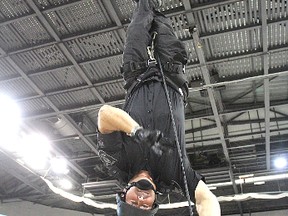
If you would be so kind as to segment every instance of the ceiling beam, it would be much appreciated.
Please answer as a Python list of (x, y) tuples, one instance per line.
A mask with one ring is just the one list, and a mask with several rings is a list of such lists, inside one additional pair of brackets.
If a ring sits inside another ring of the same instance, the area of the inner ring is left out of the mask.
[[(252, 87), (243, 92), (242, 92), (238, 95), (233, 98), (229, 99), (229, 103), (231, 104), (239, 100), (240, 99), (241, 99), (247, 95), (253, 92), (254, 95), (255, 93), (255, 91), (264, 85), (264, 83), (262, 80), (257, 83), (252, 83)], [(271, 81), (276, 78), (278, 77), (276, 76), (269, 79), (269, 81)], [(253, 82), (255, 81), (254, 79)], [(265, 79), (267, 79), (266, 77)]]
[[(266, 1), (263, 1), (259, 0), (260, 14), (262, 26), (262, 38), (263, 54), (262, 58), (262, 62), (264, 70), (264, 76), (269, 74), (269, 66), (268, 45), (269, 47), (268, 40), (268, 31), (267, 18), (266, 5)], [(271, 167), (270, 162), (270, 96), (269, 79), (267, 78), (265, 79), (264, 80), (264, 98), (265, 110), (264, 108), (265, 114), (265, 132), (266, 152), (266, 166), (269, 171)]]
[[(67, 58), (73, 65), (80, 76), (89, 86), (92, 86), (92, 83), (88, 77), (80, 66), (76, 61), (72, 54), (70, 52), (61, 40), (60, 38), (42, 13), (37, 6), (33, 1), (34, 0), (27, 0), (27, 4), (34, 10), (37, 15), (38, 19), (39, 19), (43, 26), (56, 41), (58, 46), (63, 53)], [(95, 88), (91, 88), (92, 93), (96, 96), (101, 103), (104, 104), (105, 102), (101, 95)]]
[[(122, 39), (123, 43), (126, 39), (126, 33), (119, 17), (116, 12), (114, 7), (111, 1), (112, 0), (106, 0), (102, 2), (105, 6), (106, 10), (115, 22), (117, 26), (119, 29), (117, 30)], [(114, 0), (113, 2), (115, 2)]]
[(33, 174), (34, 176), (40, 180), (40, 177), (31, 171), (32, 170), (25, 169), (17, 170), (21, 167), (22, 169), (22, 166), (19, 166), (19, 164), (3, 151), (0, 151), (1, 159), (1, 169), (13, 176), (22, 182), (26, 185), (32, 188), (40, 193), (44, 195), (46, 195), (46, 191), (40, 186), (35, 183), (33, 183), (30, 181), (28, 179), (26, 175), (22, 174), (22, 171), (26, 171)]
[[(191, 148), (197, 145), (201, 146), (206, 145), (211, 147), (213, 145), (217, 145), (221, 143), (221, 140), (217, 137), (213, 137), (215, 138), (210, 138), (199, 140), (191, 140), (186, 141), (186, 146), (187, 148)], [(232, 135), (230, 135), (226, 138), (229, 139), (230, 144), (234, 142), (238, 142), (238, 141), (240, 138), (245, 139), (245, 142), (243, 141), (240, 142), (244, 143), (249, 140), (247, 137), (248, 135), (252, 140), (253, 141), (258, 139), (252, 136), (257, 135), (265, 135), (265, 130), (260, 130), (262, 131), (257, 131), (244, 133), (240, 134)], [(288, 128), (286, 126), (285, 128), (273, 129), (270, 132), (272, 137), (281, 137), (282, 135), (277, 134), (282, 131), (288, 132)], [(263, 140), (266, 138), (258, 138)], [(271, 139), (270, 142), (272, 142)], [(263, 143), (265, 143), (264, 140)], [(230, 148), (229, 146), (228, 150)], [(272, 135), (275, 134), (277, 135)]]
[[(220, 116), (225, 115), (233, 115), (239, 113), (253, 111), (261, 110), (265, 108), (263, 102), (257, 102), (256, 104), (254, 103), (249, 103), (233, 104), (231, 105), (224, 103), (225, 107), (225, 110), (221, 113), (219, 113)], [(197, 119), (208, 118), (213, 117), (213, 113), (207, 112), (207, 110), (198, 110), (200, 111), (195, 111), (192, 113), (188, 113), (185, 115), (186, 119)], [(286, 107), (288, 103), (288, 100), (281, 100), (277, 101), (271, 101), (270, 104), (270, 108), (277, 108)]]

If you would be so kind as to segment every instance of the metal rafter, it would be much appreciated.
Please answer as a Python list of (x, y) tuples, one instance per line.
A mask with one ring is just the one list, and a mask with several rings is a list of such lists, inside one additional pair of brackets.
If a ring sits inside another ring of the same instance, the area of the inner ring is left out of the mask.
[[(219, 113), (220, 116), (225, 115), (230, 115), (239, 113), (244, 112), (261, 110), (261, 109), (265, 108), (265, 107), (262, 101), (261, 103), (246, 103), (227, 105), (226, 103), (225, 108), (225, 109), (223, 113)], [(207, 111), (207, 110), (201, 110), (197, 111), (192, 114), (186, 114), (185, 118), (190, 119), (188, 118), (198, 119), (210, 117), (213, 117), (213, 114), (208, 112)], [(288, 103), (288, 100), (282, 100), (280, 101), (275, 101), (271, 102), (270, 106), (271, 108), (275, 108), (286, 107)]]
[[(214, 119), (213, 122), (212, 120), (213, 124), (200, 127), (196, 128), (189, 129), (185, 130), (185, 133), (191, 133), (199, 131), (211, 129), (217, 127), (217, 124), (216, 126)], [(225, 119), (225, 122), (227, 125), (232, 124), (230, 123), (235, 121), (233, 120), (244, 114), (246, 112), (242, 112), (235, 115), (235, 116), (229, 119), (230, 120)], [(193, 120), (193, 118), (189, 119), (185, 119), (188, 120)], [(206, 120), (208, 118), (202, 118)], [(225, 114), (224, 117), (226, 117)], [(227, 129), (227, 126), (226, 127)]]
[[(18, 173), (16, 169), (15, 171), (15, 167), (22, 167), (12, 159), (5, 153), (1, 151), (0, 150), (1, 158), (2, 158), (1, 163), (1, 169), (2, 169), (16, 178), (25, 184), (42, 194), (46, 195), (46, 191), (43, 188), (38, 185), (34, 183), (33, 183), (27, 179), (27, 176), (23, 176), (19, 171)], [(39, 176), (35, 175), (33, 172), (29, 171), (29, 172), (33, 174), (39, 179), (40, 179)], [(5, 157), (5, 162), (4, 160)], [(26, 171), (28, 171), (27, 169)]]
[[(230, 105), (231, 104), (244, 97), (249, 94), (253, 92), (254, 98), (255, 96), (255, 92), (256, 90), (264, 85), (263, 81), (259, 81), (258, 83), (254, 83), (256, 82), (254, 81), (253, 80), (252, 87), (241, 93), (233, 98), (229, 100)], [(277, 77), (273, 77), (272, 79), (271, 77), (269, 81), (271, 81)]]
[[(214, 89), (210, 88), (207, 89), (207, 90), (211, 105), (216, 124), (221, 142), (226, 161), (228, 162), (229, 168), (229, 176), (231, 180), (234, 192), (237, 194), (239, 193), (236, 185), (235, 182), (232, 166), (227, 147), (226, 139), (225, 138), (225, 134), (224, 134), (226, 130), (223, 131), (221, 120), (218, 112), (217, 103), (221, 110), (223, 107), (221, 100), (216, 101), (215, 93)], [(194, 47), (198, 57), (203, 78), (206, 85), (212, 84), (211, 83), (210, 79), (211, 79), (209, 71), (207, 65), (205, 55), (203, 49), (203, 45), (199, 36), (199, 31), (198, 33), (194, 17), (192, 13), (188, 13), (186, 14), (188, 23), (189, 24), (191, 25), (192, 35)], [(191, 9), (191, 4), (189, 0), (183, 0), (183, 4), (186, 11)], [(243, 215), (243, 211), (240, 202), (237, 202), (239, 209), (241, 215)]]
[[(267, 78), (265, 79), (264, 80), (264, 90), (265, 118), (265, 132), (266, 152), (266, 164), (267, 170), (270, 170), (270, 98), (269, 79)], [(262, 38), (263, 54), (262, 59), (264, 71), (264, 75), (268, 75), (269, 71), (268, 41), (268, 31), (267, 18), (266, 5), (266, 1), (263, 1), (259, 0), (259, 5), (261, 12), (260, 11), (262, 26)]]
[[(83, 70), (77, 62), (61, 40), (60, 38), (52, 27), (46, 19), (42, 13), (33, 1), (34, 0), (27, 0), (27, 4), (34, 10), (37, 15), (38, 18), (43, 25), (49, 33), (56, 41), (58, 46), (63, 53), (69, 60), (73, 65), (78, 73), (85, 82), (90, 86), (94, 85), (92, 83)], [(100, 94), (95, 88), (91, 88), (92, 93), (97, 97), (100, 102), (104, 104), (105, 102), (101, 95)]]
[(104, 1), (103, 2), (104, 6), (105, 4), (106, 10), (113, 19), (114, 20), (116, 24), (119, 29), (117, 30), (121, 37), (124, 42), (126, 37), (126, 31), (125, 33), (124, 28), (119, 17), (116, 12), (114, 7), (111, 1), (112, 0), (106, 0)]

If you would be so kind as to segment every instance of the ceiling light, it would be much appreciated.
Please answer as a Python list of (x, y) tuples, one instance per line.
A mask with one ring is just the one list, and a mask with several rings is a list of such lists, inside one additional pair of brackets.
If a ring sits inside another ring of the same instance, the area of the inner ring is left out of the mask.
[(0, 117), (1, 121), (0, 126), (0, 133), (1, 139), (0, 146), (5, 149), (13, 152), (16, 147), (17, 143), (17, 138), (16, 140), (19, 130), (19, 129), (21, 122), (21, 117), (20, 110), (16, 103), (10, 98), (9, 97), (2, 94), (0, 94)]
[(287, 162), (286, 158), (282, 157), (278, 157), (280, 158), (276, 158), (274, 161), (274, 165), (277, 169), (281, 169), (286, 167), (287, 166)]
[(49, 140), (44, 135), (36, 133), (31, 133), (33, 134), (24, 135), (24, 137), (22, 139), (21, 148), (18, 150), (21, 152), (18, 152), (24, 156), (30, 156), (41, 155), (44, 157), (50, 155), (50, 152), (51, 148)]
[(244, 179), (249, 178), (254, 176), (254, 174), (247, 174), (243, 175), (241, 175), (240, 174), (239, 179)]
[(265, 181), (261, 181), (257, 182), (254, 182), (254, 185), (261, 185), (265, 184)]
[(53, 158), (51, 161), (51, 168), (53, 171), (54, 172), (58, 174), (68, 174), (69, 170), (67, 166), (67, 161), (63, 158)]
[(212, 187), (208, 187), (210, 191), (211, 190), (216, 190), (218, 188), (214, 186), (210, 186)]
[(42, 170), (47, 168), (48, 164), (47, 158), (40, 157), (42, 156), (40, 155), (38, 156), (24, 157), (23, 159), (26, 164), (33, 169), (38, 170)]
[(94, 195), (91, 193), (86, 193), (85, 192), (84, 197), (90, 198), (94, 198)]
[(18, 150), (19, 155), (22, 157), (24, 162), (32, 168), (35, 169), (39, 170), (47, 168), (48, 163), (48, 159), (50, 156), (50, 151), (51, 149), (49, 141), (44, 135), (35, 133), (24, 136)]
[(73, 186), (71, 182), (72, 181), (70, 181), (66, 179), (61, 179), (63, 180), (60, 180), (59, 184), (60, 182), (60, 186), (62, 189), (69, 190), (73, 188)]

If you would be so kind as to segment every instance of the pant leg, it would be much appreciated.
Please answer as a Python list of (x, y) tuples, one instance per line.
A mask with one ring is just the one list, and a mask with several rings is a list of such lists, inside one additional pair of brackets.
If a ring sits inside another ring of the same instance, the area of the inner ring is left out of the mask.
[(171, 60), (177, 61), (182, 63), (184, 65), (186, 64), (187, 58), (187, 54), (184, 43), (179, 39), (178, 39), (174, 33), (173, 28), (172, 28), (170, 19), (159, 13), (155, 16), (154, 20), (153, 29), (154, 30), (158, 33), (156, 40), (156, 51), (160, 58), (162, 62), (162, 63), (171, 62)]
[(154, 12), (149, 8), (148, 0), (139, 0), (139, 1), (133, 15), (132, 20), (128, 27), (127, 34), (126, 42), (123, 55), (123, 65), (131, 62), (143, 62), (148, 60), (147, 47), (151, 40), (150, 31), (154, 16)]

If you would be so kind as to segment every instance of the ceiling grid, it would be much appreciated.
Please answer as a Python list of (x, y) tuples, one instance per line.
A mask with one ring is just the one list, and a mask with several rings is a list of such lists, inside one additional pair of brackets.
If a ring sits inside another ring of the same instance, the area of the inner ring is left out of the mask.
[[(188, 105), (185, 110), (186, 143), (188, 154), (194, 168), (204, 174), (208, 185), (232, 182), (229, 186), (219, 186), (213, 192), (218, 196), (233, 195), (239, 192), (273, 192), (276, 184), (281, 181), (281, 191), (288, 190), (288, 186), (284, 179), (267, 182), (261, 186), (252, 186), (253, 184), (238, 185), (239, 176), (247, 174), (258, 176), (282, 174), (287, 171), (276, 170), (273, 161), (279, 155), (287, 155), (288, 129), (287, 111), (288, 55), (287, 19), (288, 9), (286, 0), (172, 0), (165, 1), (160, 10), (170, 18), (176, 36), (185, 43), (189, 56), (186, 72), (189, 83)], [(132, 0), (4, 0), (0, 4), (0, 91), (8, 94), (16, 100), (22, 111), (25, 131), (36, 129), (50, 137), (56, 154), (67, 159), (72, 170), (70, 179), (78, 186), (74, 193), (83, 193), (79, 186), (88, 181), (97, 181), (97, 188), (93, 192), (102, 194), (96, 200), (114, 203), (113, 190), (119, 186), (102, 170), (95, 143), (96, 137), (97, 112), (104, 103), (120, 107), (124, 104), (125, 95), (124, 84), (120, 71), (127, 27), (136, 3)], [(43, 195), (37, 186), (42, 181), (32, 174), (22, 175), (27, 172), (13, 163), (11, 169), (15, 166), (21, 175), (17, 175), (8, 169), (0, 170), (1, 188), (0, 198), (5, 201), (11, 198), (20, 199), (26, 194), (26, 200), (61, 207), (68, 206), (72, 209), (99, 214), (113, 214), (115, 211), (88, 208), (83, 205), (73, 204), (64, 199), (57, 199), (50, 192)], [(223, 215), (247, 213), (272, 208), (268, 201), (248, 200), (239, 203), (233, 202), (221, 203)], [(71, 130), (65, 135), (54, 123), (63, 118)], [(278, 200), (274, 208), (288, 208), (284, 200)], [(168, 210), (173, 215), (185, 212), (185, 209)], [(171, 203), (180, 196), (170, 195)], [(197, 32), (192, 32), (192, 24), (196, 25)], [(159, 215), (165, 215), (166, 211), (160, 210)], [(7, 178), (2, 178), (2, 173), (7, 174)], [(99, 170), (93, 170), (98, 166)]]

